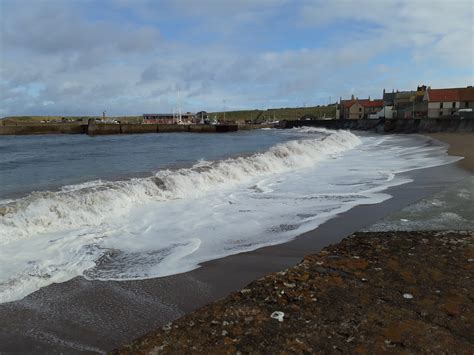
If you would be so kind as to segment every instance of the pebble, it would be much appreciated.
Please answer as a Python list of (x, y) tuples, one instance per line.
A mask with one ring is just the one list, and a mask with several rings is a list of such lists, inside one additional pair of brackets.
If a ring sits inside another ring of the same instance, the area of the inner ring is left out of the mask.
[(413, 295), (408, 293), (404, 293), (403, 296), (403, 298), (408, 299), (413, 299)]
[(276, 311), (271, 314), (271, 318), (276, 319), (280, 322), (283, 322), (284, 314), (285, 313), (280, 311)]

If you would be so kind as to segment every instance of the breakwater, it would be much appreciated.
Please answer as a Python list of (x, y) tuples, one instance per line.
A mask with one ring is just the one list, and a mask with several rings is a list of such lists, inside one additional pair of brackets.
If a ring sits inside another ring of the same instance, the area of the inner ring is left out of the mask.
[[(78, 134), (101, 135), (126, 134), (155, 133), (182, 132), (205, 133), (217, 133), (234, 132), (239, 130), (239, 126), (231, 124), (223, 125), (202, 125), (198, 124), (192, 125), (164, 124), (98, 124), (92, 122), (88, 124), (61, 123), (29, 124), (7, 125), (0, 125), (0, 135), (30, 135), (53, 134)], [(267, 127), (262, 125), (246, 125), (243, 129), (254, 129)]]
[(327, 120), (306, 120), (280, 121), (280, 128), (286, 128), (301, 127), (305, 126), (332, 129), (344, 129), (357, 130), (374, 131), (380, 133), (424, 133), (447, 132), (474, 132), (474, 118), (467, 118), (451, 117), (449, 118), (430, 118), (408, 119), (392, 119), (388, 120), (382, 119), (377, 120), (363, 119), (357, 119), (353, 120), (349, 119)]

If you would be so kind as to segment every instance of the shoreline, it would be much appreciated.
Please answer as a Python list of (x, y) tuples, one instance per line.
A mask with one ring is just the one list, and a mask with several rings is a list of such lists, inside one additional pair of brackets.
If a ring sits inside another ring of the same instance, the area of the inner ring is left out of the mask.
[(18, 351), (79, 352), (96, 353), (113, 349), (169, 322), (242, 288), (250, 282), (267, 274), (285, 269), (299, 263), (304, 256), (318, 252), (325, 246), (339, 242), (347, 236), (387, 215), (470, 175), (457, 167), (457, 163), (443, 166), (415, 171), (403, 175), (413, 176), (415, 182), (391, 188), (385, 191), (394, 197), (377, 205), (360, 205), (322, 224), (315, 230), (303, 234), (289, 242), (203, 263), (200, 268), (189, 272), (157, 279), (115, 282), (88, 281), (79, 277), (65, 283), (51, 285), (32, 294), (20, 301), (0, 305), (0, 317), (13, 326), (0, 335), (1, 351), (6, 353)]

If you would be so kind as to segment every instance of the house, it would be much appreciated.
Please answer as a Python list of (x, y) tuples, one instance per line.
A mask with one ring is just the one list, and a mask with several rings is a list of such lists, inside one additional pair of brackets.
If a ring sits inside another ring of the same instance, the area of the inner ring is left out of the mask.
[(428, 88), (422, 100), (427, 104), (427, 116), (430, 118), (434, 118), (453, 115), (460, 109), (474, 109), (474, 89), (471, 85), (465, 88), (456, 88), (434, 89)]
[(384, 103), (384, 107), (389, 107), (389, 106), (393, 107), (394, 106), (395, 98), (396, 93), (392, 90), (392, 92), (390, 93), (386, 92), (384, 88), (383, 92), (383, 96), (382, 99)]
[(370, 97), (367, 99), (359, 99), (356, 97), (355, 99), (353, 95), (350, 100), (340, 100), (340, 107), (336, 117), (338, 116), (343, 119), (364, 119), (369, 117), (369, 115), (373, 114), (380, 111), (383, 107), (383, 100), (371, 100)]
[(369, 118), (369, 115), (375, 114), (376, 113), (383, 109), (384, 105), (384, 101), (382, 100), (370, 100), (370, 97), (369, 100), (363, 100), (361, 103), (364, 108), (364, 118)]
[(428, 108), (426, 103), (424, 101), (424, 96), (427, 89), (426, 85), (418, 86), (416, 91), (397, 91), (394, 98), (393, 105), (393, 117), (400, 119), (417, 118), (426, 117)]

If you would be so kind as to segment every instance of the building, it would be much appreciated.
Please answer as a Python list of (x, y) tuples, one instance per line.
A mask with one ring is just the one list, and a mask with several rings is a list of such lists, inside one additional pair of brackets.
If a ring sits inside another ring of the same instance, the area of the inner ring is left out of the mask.
[(383, 95), (382, 99), (384, 103), (384, 107), (390, 107), (388, 106), (394, 107), (395, 97), (396, 94), (393, 89), (391, 93), (385, 91), (385, 88), (383, 91)]
[(456, 88), (434, 89), (428, 88), (422, 100), (427, 104), (427, 116), (430, 118), (434, 118), (454, 115), (459, 109), (474, 109), (474, 89), (471, 85), (465, 88)]
[(396, 91), (393, 103), (393, 117), (400, 119), (419, 118), (426, 117), (428, 108), (426, 102), (424, 102), (424, 96), (426, 92), (427, 88), (425, 85), (418, 86), (416, 91)]
[(370, 97), (367, 99), (359, 99), (352, 96), (350, 100), (340, 100), (340, 106), (335, 116), (344, 119), (366, 119), (371, 115), (378, 112), (383, 108), (384, 104), (383, 100), (371, 100)]
[(194, 115), (190, 113), (181, 114), (181, 122), (178, 122), (180, 117), (176, 114), (168, 113), (170, 114), (158, 114), (152, 113), (154, 114), (143, 114), (143, 124), (170, 124), (185, 123), (189, 123), (193, 122)]

